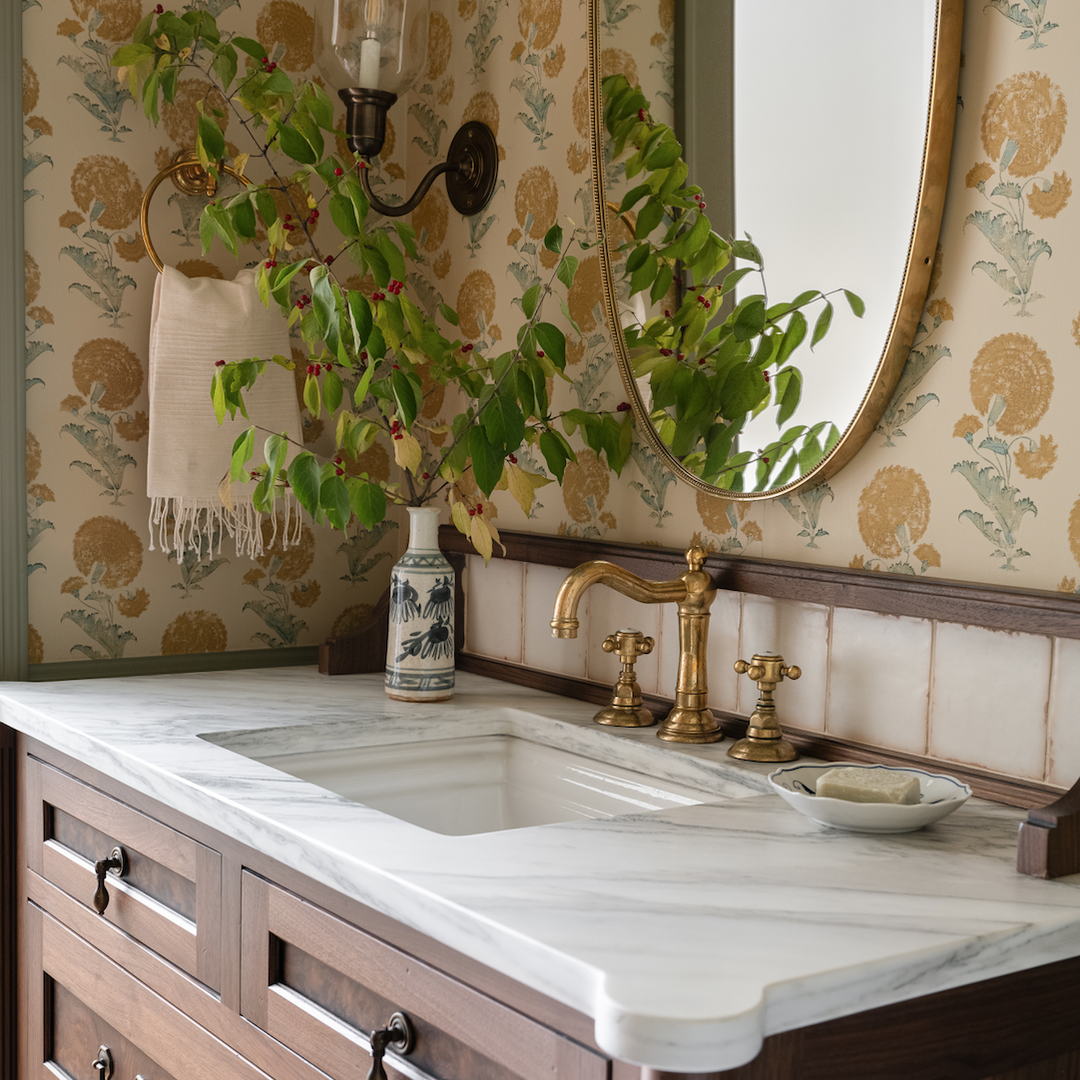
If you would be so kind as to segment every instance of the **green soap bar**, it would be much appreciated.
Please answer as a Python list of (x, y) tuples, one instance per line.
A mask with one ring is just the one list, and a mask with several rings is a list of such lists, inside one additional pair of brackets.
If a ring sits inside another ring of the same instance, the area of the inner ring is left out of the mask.
[(920, 786), (918, 778), (910, 773), (877, 769), (866, 769), (851, 767), (841, 767), (828, 770), (819, 777), (816, 786), (817, 796), (863, 803), (917, 804), (920, 800)]

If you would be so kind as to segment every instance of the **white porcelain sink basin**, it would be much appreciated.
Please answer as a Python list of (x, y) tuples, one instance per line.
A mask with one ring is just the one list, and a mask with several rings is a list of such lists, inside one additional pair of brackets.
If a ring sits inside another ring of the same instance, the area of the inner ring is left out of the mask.
[[(318, 734), (312, 727), (207, 734), (200, 737), (314, 785), (429, 830), (448, 835), (464, 835), (665, 809), (763, 793), (757, 777), (732, 777), (728, 769), (715, 779), (693, 759), (673, 769), (657, 770), (671, 752), (661, 747), (624, 746), (607, 735), (609, 747), (622, 762), (603, 761), (584, 752), (497, 730), (463, 736), (456, 724), (453, 737), (424, 737), (406, 742), (380, 743), (372, 730)], [(599, 734), (598, 750), (604, 751), (604, 734), (570, 729), (574, 743)], [(424, 735), (441, 735), (447, 727), (438, 725)], [(648, 775), (666, 770), (667, 776)]]

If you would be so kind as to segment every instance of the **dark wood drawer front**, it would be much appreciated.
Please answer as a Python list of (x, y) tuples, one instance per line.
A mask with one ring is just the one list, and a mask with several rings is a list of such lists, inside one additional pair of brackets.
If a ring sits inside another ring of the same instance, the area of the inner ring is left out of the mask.
[(123, 876), (106, 875), (109, 902), (103, 917), (216, 992), (221, 986), (220, 916), (221, 890), (221, 856), (215, 851), (46, 764), (30, 758), (27, 773), (27, 866), (91, 909), (97, 884), (93, 863), (108, 857), (116, 846), (123, 850), (127, 865)]
[(40, 971), (45, 973), (28, 995), (28, 1031), (38, 1033), (29, 1051), (30, 1080), (56, 1080), (57, 1075), (98, 1080), (101, 1074), (92, 1065), (102, 1044), (110, 1048), (113, 1064), (112, 1080), (268, 1080), (268, 1076), (36, 905), (28, 905), (27, 925), (31, 954), (40, 957)]
[(447, 1080), (607, 1080), (609, 1060), (261, 878), (245, 872), (243, 884), (243, 936), (241, 1010), (244, 1016), (333, 1077), (364, 1076), (369, 1063), (364, 1035), (385, 1025), (396, 1010), (406, 1014), (416, 1030), (416, 1044), (398, 1074), (392, 1056), (386, 1058), (388, 1076), (426, 1076)]

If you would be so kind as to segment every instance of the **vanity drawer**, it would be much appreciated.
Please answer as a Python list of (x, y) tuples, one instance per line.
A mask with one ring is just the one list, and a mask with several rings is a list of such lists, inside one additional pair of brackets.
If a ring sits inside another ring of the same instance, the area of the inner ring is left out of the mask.
[(216, 992), (221, 985), (221, 854), (96, 789), (32, 757), (27, 761), (27, 828), (26, 847), (28, 868), (92, 910), (97, 881), (93, 864), (120, 847), (126, 864), (122, 877), (106, 874), (108, 901), (103, 918)]
[(241, 1010), (244, 1016), (336, 1080), (366, 1075), (369, 1062), (366, 1033), (384, 1027), (395, 1012), (405, 1013), (415, 1029), (415, 1045), (397, 1072), (392, 1054), (386, 1057), (388, 1077), (433, 1077), (452, 1080), (608, 1080), (608, 1059), (259, 877), (245, 871), (242, 886), (243, 921)]
[[(92, 1063), (101, 1056), (111, 1061), (113, 1080), (269, 1080), (266, 1075), (40, 908), (30, 904), (26, 922), (31, 952), (37, 953), (44, 978), (32, 981), (27, 1004), (29, 1030), (35, 1033), (28, 1053), (29, 1080), (56, 1080), (57, 1076), (103, 1078), (108, 1070), (97, 1071)], [(108, 1048), (108, 1055), (98, 1055), (101, 1047)]]

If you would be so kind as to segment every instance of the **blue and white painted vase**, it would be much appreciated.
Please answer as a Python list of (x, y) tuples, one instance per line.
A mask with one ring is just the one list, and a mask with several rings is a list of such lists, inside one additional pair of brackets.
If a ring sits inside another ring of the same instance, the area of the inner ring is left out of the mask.
[(439, 509), (428, 507), (409, 507), (410, 532), (408, 549), (392, 570), (390, 583), (389, 632), (385, 676), (385, 691), (390, 698), (409, 701), (437, 701), (452, 698), (454, 685), (454, 621), (455, 571), (437, 546)]

